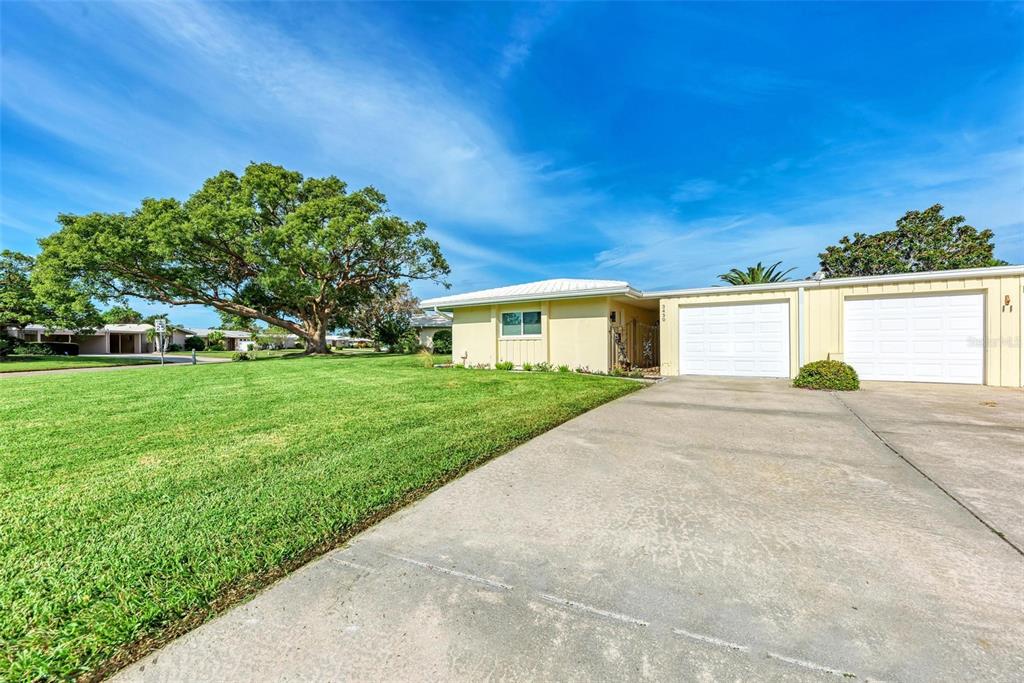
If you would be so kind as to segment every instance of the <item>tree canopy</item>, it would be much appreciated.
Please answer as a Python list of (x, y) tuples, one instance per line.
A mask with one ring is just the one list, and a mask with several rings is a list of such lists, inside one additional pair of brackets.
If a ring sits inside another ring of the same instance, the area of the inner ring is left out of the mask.
[(742, 285), (781, 282), (789, 280), (788, 275), (796, 268), (791, 268), (783, 272), (778, 269), (783, 262), (779, 261), (766, 268), (759, 262), (754, 266), (749, 267), (744, 271), (734, 268), (727, 273), (719, 275), (719, 279), (724, 281), (731, 285)]
[(226, 170), (207, 180), (188, 200), (146, 199), (130, 214), (59, 215), (60, 231), (39, 241), (43, 249), (36, 268), (39, 281), (53, 285), (69, 285), (100, 300), (130, 296), (174, 305), (203, 304), (225, 313), (263, 321), (306, 339), (308, 351), (327, 352), (325, 336), (356, 307), (393, 283), (415, 280), (442, 281), (450, 270), (437, 242), (426, 237), (426, 225), (420, 221), (410, 222), (388, 212), (385, 195), (371, 187), (352, 192), (336, 177), (313, 178), (270, 164), (250, 164), (241, 176)]
[(30, 256), (10, 250), (5, 250), (0, 253), (0, 327), (23, 327), (29, 324), (40, 324), (51, 328), (90, 329), (103, 324), (99, 313), (87, 294), (74, 287), (55, 288), (36, 282), (33, 276), (36, 261)]
[(124, 304), (120, 304), (112, 307), (102, 313), (102, 319), (105, 324), (120, 324), (141, 323), (144, 319), (143, 314), (136, 310)]
[(837, 245), (829, 246), (819, 255), (822, 272), (829, 277), (861, 276), (958, 269), (1004, 265), (1004, 261), (994, 258), (993, 232), (987, 229), (979, 230), (968, 224), (963, 216), (942, 217), (942, 204), (936, 204), (923, 211), (909, 211), (896, 222), (896, 229), (872, 234), (854, 233), (853, 238), (845, 235)]

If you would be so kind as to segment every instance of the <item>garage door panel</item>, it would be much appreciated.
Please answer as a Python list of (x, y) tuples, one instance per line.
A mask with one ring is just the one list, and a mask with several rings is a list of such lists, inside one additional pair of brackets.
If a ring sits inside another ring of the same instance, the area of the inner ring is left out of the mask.
[[(783, 301), (774, 303), (680, 308), (680, 374), (707, 374), (711, 375), (789, 377), (789, 305)], [(714, 321), (701, 328), (692, 323), (697, 320)]]
[(981, 293), (914, 297), (899, 297), (845, 300), (844, 305), (844, 359), (857, 370), (862, 379), (934, 382), (983, 383), (984, 298)]

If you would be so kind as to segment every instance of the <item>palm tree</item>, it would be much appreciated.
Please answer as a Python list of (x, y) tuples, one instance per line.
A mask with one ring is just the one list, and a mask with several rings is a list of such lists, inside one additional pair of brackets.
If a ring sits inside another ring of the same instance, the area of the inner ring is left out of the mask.
[(762, 263), (758, 262), (755, 266), (749, 267), (744, 271), (734, 268), (727, 273), (719, 275), (720, 279), (731, 285), (743, 285), (782, 282), (790, 279), (786, 276), (797, 268), (793, 267), (783, 272), (776, 269), (783, 263), (779, 261), (767, 268), (763, 267)]

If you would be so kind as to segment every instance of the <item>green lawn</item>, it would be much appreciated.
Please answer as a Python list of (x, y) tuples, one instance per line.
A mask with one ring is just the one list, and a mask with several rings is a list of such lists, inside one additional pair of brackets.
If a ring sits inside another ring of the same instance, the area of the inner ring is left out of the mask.
[(0, 362), (0, 373), (6, 373), (30, 371), (82, 368), (112, 366), (135, 365), (151, 364), (158, 361), (134, 358), (120, 358), (116, 356), (92, 357), (70, 356), (31, 356), (15, 355), (9, 356), (7, 360)]
[(226, 601), (251, 592), (283, 568), (292, 567), (341, 539), (351, 530), (476, 464), (597, 405), (640, 388), (640, 383), (596, 376), (425, 368), (416, 356), (342, 355), (290, 358), (271, 363), (233, 363), (179, 367), (167, 373), (144, 370), (6, 378), (0, 418), (0, 679), (68, 678), (126, 661), (140, 642), (198, 622)]
[[(251, 355), (255, 353), (257, 359), (271, 358), (303, 355), (302, 349), (285, 349), (281, 350), (265, 350), (254, 352), (246, 352)], [(236, 351), (197, 351), (196, 355), (200, 357), (231, 358)], [(165, 353), (169, 356), (184, 356), (191, 357), (192, 351), (176, 351)]]

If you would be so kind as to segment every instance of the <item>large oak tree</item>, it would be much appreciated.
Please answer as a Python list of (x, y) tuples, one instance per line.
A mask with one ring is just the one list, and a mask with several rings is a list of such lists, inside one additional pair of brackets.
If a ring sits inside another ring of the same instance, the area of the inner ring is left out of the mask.
[(335, 177), (314, 178), (270, 164), (250, 164), (241, 176), (227, 170), (207, 180), (188, 200), (146, 199), (130, 214), (59, 215), (60, 231), (40, 241), (43, 250), (36, 265), (37, 277), (52, 283), (67, 283), (104, 300), (132, 296), (173, 305), (201, 304), (228, 314), (261, 320), (305, 338), (307, 352), (327, 353), (326, 334), (360, 304), (391, 283), (419, 280), (442, 281), (450, 269), (437, 243), (425, 236), (426, 224), (407, 221), (388, 212), (385, 196), (372, 187), (348, 193), (345, 183)]
[(958, 269), (1004, 265), (1005, 262), (994, 258), (993, 232), (987, 229), (979, 230), (968, 224), (963, 216), (943, 217), (943, 205), (937, 204), (923, 211), (909, 211), (897, 221), (895, 230), (885, 231), (874, 234), (854, 233), (853, 238), (845, 235), (837, 245), (830, 246), (819, 255), (821, 270), (829, 277), (861, 276)]

